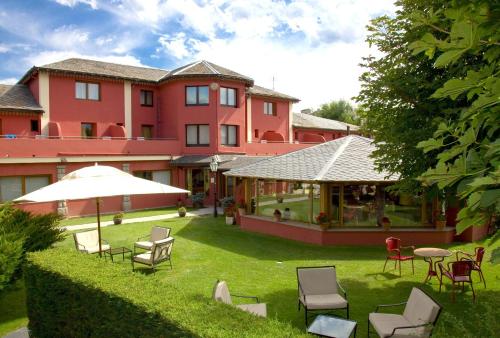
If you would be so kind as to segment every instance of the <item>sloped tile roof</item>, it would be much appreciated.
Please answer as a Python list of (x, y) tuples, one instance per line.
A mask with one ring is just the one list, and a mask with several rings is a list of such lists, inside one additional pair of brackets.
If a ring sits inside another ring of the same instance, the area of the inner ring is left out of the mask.
[(288, 100), (295, 102), (299, 102), (300, 100), (294, 97), (269, 89), (260, 86), (254, 85), (255, 86), (248, 88), (248, 93), (252, 95), (270, 97), (274, 98), (278, 98)]
[(198, 77), (202, 76), (218, 77), (227, 79), (231, 79), (240, 80), (250, 85), (253, 85), (253, 79), (249, 77), (233, 71), (210, 62), (203, 60), (191, 63), (173, 70), (161, 80), (163, 81), (168, 81), (169, 79), (173, 79), (181, 77)]
[(0, 96), (2, 95), (8, 90), (12, 87), (12, 85), (0, 84)]
[(354, 125), (335, 120), (328, 119), (308, 114), (298, 113), (293, 113), (293, 117), (292, 126), (300, 128), (317, 129), (336, 130), (340, 130), (345, 131), (349, 125), (351, 131), (359, 131), (359, 126)]
[(241, 177), (251, 177), (267, 179), (319, 182), (392, 182), (397, 181), (397, 177), (386, 178), (390, 175), (385, 172), (379, 172), (375, 170), (374, 161), (370, 156), (376, 148), (371, 139), (355, 135), (351, 135), (342, 138), (293, 152), (259, 161), (255, 163), (228, 171), (225, 175)]
[(11, 86), (2, 85), (2, 88), (0, 88), (0, 93), (3, 91), (3, 94), (0, 94), (0, 109), (2, 111), (16, 111), (39, 112), (43, 112), (42, 108), (35, 100), (31, 92), (27, 86), (19, 84)]
[(53, 71), (69, 72), (78, 74), (93, 75), (133, 80), (156, 82), (168, 74), (168, 71), (162, 69), (132, 66), (99, 61), (76, 58), (71, 58), (65, 60), (41, 66), (38, 69)]
[(219, 164), (219, 169), (223, 170), (227, 170), (232, 169), (243, 167), (257, 162), (270, 157), (266, 156), (250, 156), (242, 155), (244, 156), (239, 156), (232, 160), (227, 162), (225, 162), (220, 165)]

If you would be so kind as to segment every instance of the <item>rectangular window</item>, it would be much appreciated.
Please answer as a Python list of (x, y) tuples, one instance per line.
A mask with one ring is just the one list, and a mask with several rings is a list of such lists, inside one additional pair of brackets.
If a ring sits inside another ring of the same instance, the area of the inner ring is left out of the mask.
[(153, 106), (153, 91), (147, 90), (141, 90), (140, 93), (140, 102), (141, 106)]
[(88, 138), (95, 137), (96, 135), (95, 131), (96, 128), (94, 123), (81, 123), (81, 137), (84, 138)]
[(50, 176), (15, 176), (11, 177), (0, 177), (0, 202), (10, 201), (23, 195), (32, 192), (50, 184)]
[(186, 146), (209, 146), (209, 125), (186, 125)]
[(232, 88), (228, 88), (222, 87), (220, 89), (220, 104), (222, 105), (236, 107), (236, 89)]
[(145, 138), (146, 139), (152, 139), (153, 137), (153, 126), (151, 125), (142, 125), (141, 128), (141, 136)]
[(259, 137), (259, 131), (260, 130), (256, 129), (254, 131), (254, 137), (257, 138)]
[(237, 146), (237, 142), (238, 126), (232, 125), (221, 125), (221, 143), (222, 145), (233, 146)]
[(39, 132), (39, 124), (38, 120), (32, 120), (30, 121), (31, 131), (34, 132)]
[(208, 105), (209, 103), (209, 91), (208, 86), (187, 86), (186, 89), (186, 105)]
[(264, 114), (267, 115), (276, 115), (275, 103), (269, 102), (264, 102)]
[(75, 82), (75, 97), (78, 99), (96, 100), (100, 100), (100, 85), (97, 83)]
[(171, 174), (170, 170), (159, 170), (157, 171), (136, 171), (134, 172), (134, 176), (149, 180), (160, 183), (168, 185), (172, 184), (171, 183)]

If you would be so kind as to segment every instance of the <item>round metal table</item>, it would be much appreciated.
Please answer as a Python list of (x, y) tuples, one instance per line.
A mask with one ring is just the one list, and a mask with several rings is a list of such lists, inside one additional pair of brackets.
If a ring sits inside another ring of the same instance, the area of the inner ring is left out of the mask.
[[(418, 256), (423, 257), (424, 261), (428, 262), (429, 266), (428, 272), (426, 278), (423, 283), (425, 283), (430, 280), (433, 276), (437, 276), (437, 263), (444, 261), (444, 258), (452, 255), (452, 252), (448, 250), (439, 248), (433, 248), (427, 247), (429, 248), (419, 248), (414, 250), (414, 255)], [(434, 260), (433, 262), (433, 258), (437, 258)]]

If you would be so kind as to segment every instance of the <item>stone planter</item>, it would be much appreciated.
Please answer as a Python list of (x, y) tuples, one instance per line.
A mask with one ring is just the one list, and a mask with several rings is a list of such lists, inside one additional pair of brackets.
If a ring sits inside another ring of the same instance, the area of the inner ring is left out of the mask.
[(114, 224), (117, 225), (121, 224), (122, 223), (122, 219), (120, 218), (114, 218), (113, 221)]
[(328, 223), (320, 223), (320, 226), (323, 231), (326, 231), (330, 226), (330, 224)]
[(179, 211), (178, 213), (179, 217), (185, 217), (186, 216), (186, 212), (184, 211)]
[(383, 228), (385, 231), (389, 231), (391, 227), (391, 223), (389, 222), (383, 222), (382, 224)]
[(234, 223), (234, 217), (232, 216), (226, 216), (225, 219), (226, 224), (229, 225), (233, 225)]
[(439, 229), (444, 229), (446, 226), (446, 220), (436, 220), (435, 223), (436, 228)]
[(274, 221), (279, 222), (281, 221), (281, 215), (273, 215)]

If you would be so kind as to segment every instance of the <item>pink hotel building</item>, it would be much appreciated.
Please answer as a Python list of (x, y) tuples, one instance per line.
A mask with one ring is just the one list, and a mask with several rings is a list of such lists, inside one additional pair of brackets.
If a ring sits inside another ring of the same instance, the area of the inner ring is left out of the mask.
[[(218, 154), (222, 160), (221, 171), (268, 156), (285, 153), (345, 135), (356, 128), (343, 123), (292, 112), (292, 106), (298, 99), (272, 90), (257, 86), (251, 78), (206, 61), (195, 62), (171, 71), (122, 65), (82, 59), (69, 59), (30, 69), (15, 86), (0, 85), (0, 203), (8, 201), (56, 181), (67, 173), (95, 163), (114, 166), (144, 178), (185, 188), (195, 193), (205, 193), (208, 205), (213, 199), (210, 182), (209, 162), (212, 155)], [(156, 196), (124, 196), (104, 199), (103, 210), (108, 212), (175, 205), (179, 196), (160, 195)], [(24, 204), (24, 208), (34, 211), (57, 210), (68, 215), (95, 214), (93, 201), (69, 201), (56, 203)], [(236, 195), (238, 181), (226, 176), (217, 174), (218, 196)]]

